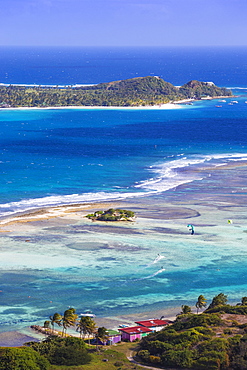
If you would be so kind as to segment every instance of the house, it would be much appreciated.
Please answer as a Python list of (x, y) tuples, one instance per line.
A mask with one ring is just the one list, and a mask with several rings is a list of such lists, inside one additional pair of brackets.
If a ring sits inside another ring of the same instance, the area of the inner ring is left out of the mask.
[(91, 344), (106, 345), (111, 345), (115, 344), (119, 342), (121, 342), (121, 333), (118, 332), (118, 331), (107, 329), (107, 340), (105, 341), (101, 341), (99, 338), (97, 341), (96, 337), (92, 342), (91, 340)]
[(112, 330), (108, 329), (110, 330), (107, 330), (108, 334), (108, 339), (107, 344), (111, 344), (109, 345), (115, 344), (119, 342), (121, 342), (121, 333), (117, 332), (119, 331)]
[(136, 324), (142, 327), (148, 328), (149, 329), (153, 332), (156, 332), (162, 330), (163, 328), (171, 323), (171, 321), (167, 320), (154, 319), (150, 319), (148, 320), (140, 321), (136, 322)]
[(122, 336), (122, 340), (128, 340), (131, 342), (137, 339), (140, 339), (153, 331), (148, 328), (143, 326), (133, 326), (135, 327), (130, 327), (117, 329), (121, 332)]

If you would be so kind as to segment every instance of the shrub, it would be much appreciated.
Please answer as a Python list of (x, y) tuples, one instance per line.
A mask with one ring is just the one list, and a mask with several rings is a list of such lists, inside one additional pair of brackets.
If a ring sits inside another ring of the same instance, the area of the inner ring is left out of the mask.
[(149, 361), (150, 353), (148, 350), (141, 350), (138, 352), (138, 356), (144, 361), (147, 362)]
[(149, 360), (151, 363), (157, 364), (161, 363), (161, 359), (160, 356), (158, 356), (150, 355)]
[(227, 329), (224, 329), (223, 333), (226, 335), (231, 335), (232, 334), (232, 330), (229, 328), (225, 328)]
[(217, 350), (208, 350), (210, 351), (205, 351), (197, 360), (195, 363), (195, 368), (198, 369), (205, 369), (209, 370), (220, 369), (227, 369), (229, 366), (229, 358), (227, 352), (223, 351), (218, 352)]
[(180, 330), (187, 329), (199, 326), (218, 326), (223, 322), (218, 314), (210, 314), (202, 313), (204, 314), (196, 315), (195, 314), (188, 316), (186, 320), (181, 320), (177, 319), (173, 325), (174, 330)]
[(195, 369), (206, 370), (216, 370), (220, 369), (220, 360), (216, 358), (201, 357), (201, 358), (197, 360), (194, 366)]
[(50, 366), (50, 365), (46, 358), (45, 358), (31, 348), (7, 348), (0, 351), (0, 369), (3, 370), (47, 370)]
[(166, 366), (188, 368), (192, 367), (192, 365), (194, 361), (194, 351), (188, 350), (189, 349), (185, 349), (181, 350), (170, 350), (163, 354), (161, 360), (162, 358), (162, 364)]
[(222, 352), (227, 350), (229, 346), (229, 344), (227, 340), (223, 338), (214, 338), (203, 342), (199, 344), (197, 348), (200, 353), (202, 353), (210, 351)]
[(124, 363), (121, 361), (116, 361), (114, 364), (115, 367), (119, 367), (123, 366)]
[(51, 364), (71, 366), (74, 365), (82, 365), (91, 362), (91, 357), (88, 352), (85, 345), (84, 341), (78, 338), (73, 337), (59, 338), (54, 337), (50, 337), (40, 343), (31, 344), (31, 347), (38, 352), (43, 355), (49, 360)]

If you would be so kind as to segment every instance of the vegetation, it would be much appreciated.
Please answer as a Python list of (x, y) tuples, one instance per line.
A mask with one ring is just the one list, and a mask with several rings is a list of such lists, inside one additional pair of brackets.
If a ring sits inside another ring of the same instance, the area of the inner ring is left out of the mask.
[(93, 220), (104, 221), (133, 221), (135, 214), (134, 212), (129, 210), (115, 209), (111, 208), (106, 211), (97, 211), (93, 213), (95, 214), (88, 214), (86, 217)]
[(90, 363), (79, 366), (74, 366), (70, 367), (64, 366), (52, 365), (51, 370), (137, 370), (146, 369), (143, 367), (130, 362), (126, 357), (131, 351), (131, 350), (135, 348), (135, 344), (131, 343), (122, 343), (116, 347), (112, 348), (107, 347), (103, 346), (97, 350), (90, 350), (91, 359)]
[(130, 79), (98, 84), (98, 85), (77, 87), (69, 86), (61, 88), (59, 87), (46, 87), (38, 86), (34, 87), (16, 86), (0, 86), (0, 107), (4, 108), (9, 107), (49, 107), (72, 106), (139, 106), (164, 104), (173, 101), (184, 99), (200, 99), (204, 97), (231, 96), (232, 94), (230, 90), (225, 88), (220, 88), (211, 83), (197, 81), (193, 80), (180, 87), (176, 87), (160, 78), (147, 76)]
[(50, 368), (50, 365), (47, 359), (39, 354), (38, 352), (31, 348), (21, 347), (23, 348), (0, 348), (0, 369), (3, 370), (46, 370)]
[(188, 314), (191, 313), (191, 307), (187, 305), (183, 305), (181, 306), (182, 312), (180, 313), (184, 314)]
[[(50, 317), (50, 321), (45, 321), (46, 328), (51, 325), (50, 333), (55, 333), (55, 324), (61, 329), (67, 319), (66, 329), (73, 326), (84, 337), (90, 333), (94, 334), (96, 346), (87, 345), (84, 340), (66, 335), (65, 330), (59, 333), (64, 337), (50, 336), (40, 343), (34, 342), (26, 343), (28, 347), (14, 348), (0, 348), (0, 369), (39, 370), (82, 370), (142, 369), (140, 362), (150, 366), (173, 369), (214, 370), (247, 370), (247, 312), (246, 297), (242, 297), (241, 302), (235, 305), (228, 305), (226, 294), (220, 293), (213, 298), (207, 309), (200, 314), (193, 314), (189, 305), (182, 305), (182, 312), (171, 325), (158, 332), (150, 334), (137, 343), (121, 343), (111, 348), (103, 345), (108, 339), (107, 330), (103, 327), (97, 329), (92, 318), (85, 316), (78, 320), (75, 309), (71, 308), (65, 311), (63, 315), (56, 313)], [(200, 294), (195, 304), (197, 310), (206, 307), (206, 299)], [(131, 356), (132, 350), (137, 354), (136, 359), (140, 365), (129, 362), (125, 356)]]
[(227, 303), (227, 296), (222, 293), (221, 293), (217, 295), (213, 298), (213, 299), (208, 308), (209, 311), (210, 309), (224, 305)]
[(54, 337), (49, 337), (40, 343), (36, 342), (32, 342), (26, 343), (41, 356), (48, 360), (50, 364), (71, 366), (74, 365), (82, 365), (91, 362), (91, 357), (86, 346), (85, 342), (79, 338), (73, 337), (60, 338), (52, 336)]
[[(240, 303), (235, 306), (227, 305), (227, 296), (221, 293), (214, 297), (208, 308), (200, 315), (191, 313), (191, 310), (184, 310), (188, 305), (182, 305), (182, 314), (177, 316), (177, 318), (173, 324), (159, 332), (150, 334), (141, 340), (138, 355), (142, 362), (159, 366), (179, 369), (212, 370), (247, 370), (247, 319), (244, 324), (239, 323), (244, 316), (239, 316), (240, 311), (247, 315), (246, 297), (243, 297)], [(196, 303), (197, 310), (206, 306), (206, 301), (203, 295), (200, 295)], [(229, 311), (231, 314), (226, 315)]]
[[(91, 317), (85, 316), (81, 316), (80, 320), (76, 323), (77, 327), (76, 331), (77, 330), (80, 334), (81, 339), (84, 334), (84, 340), (87, 334), (88, 338), (96, 333), (97, 331), (96, 325), (94, 321)], [(90, 339), (89, 340), (89, 344), (90, 343)]]
[(197, 313), (200, 311), (198, 310), (206, 307), (206, 300), (204, 296), (202, 295), (201, 294), (198, 298), (198, 299), (195, 306), (196, 306), (197, 310)]

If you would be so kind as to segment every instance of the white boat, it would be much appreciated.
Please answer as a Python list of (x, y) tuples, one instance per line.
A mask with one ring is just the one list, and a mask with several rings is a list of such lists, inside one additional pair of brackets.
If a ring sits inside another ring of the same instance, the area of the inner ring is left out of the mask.
[(85, 317), (89, 317), (94, 318), (97, 316), (94, 314), (87, 314), (81, 313), (83, 314), (79, 314), (79, 316)]
[(91, 312), (93, 311), (87, 310), (83, 313), (79, 314), (79, 316), (88, 317), (90, 317), (93, 318), (97, 316)]

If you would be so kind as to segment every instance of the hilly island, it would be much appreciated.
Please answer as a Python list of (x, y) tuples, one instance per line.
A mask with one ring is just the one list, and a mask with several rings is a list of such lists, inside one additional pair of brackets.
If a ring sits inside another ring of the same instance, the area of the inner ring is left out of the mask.
[(49, 87), (45, 86), (30, 86), (0, 85), (0, 108), (37, 107), (52, 107), (85, 106), (141, 106), (151, 106), (189, 99), (198, 100), (205, 98), (226, 97), (233, 95), (230, 89), (217, 87), (213, 82), (204, 82), (193, 80), (179, 87), (173, 85), (156, 76), (149, 76), (145, 77), (140, 77), (106, 83), (102, 83), (95, 85), (81, 86), (75, 85), (62, 87), (56, 86)]

